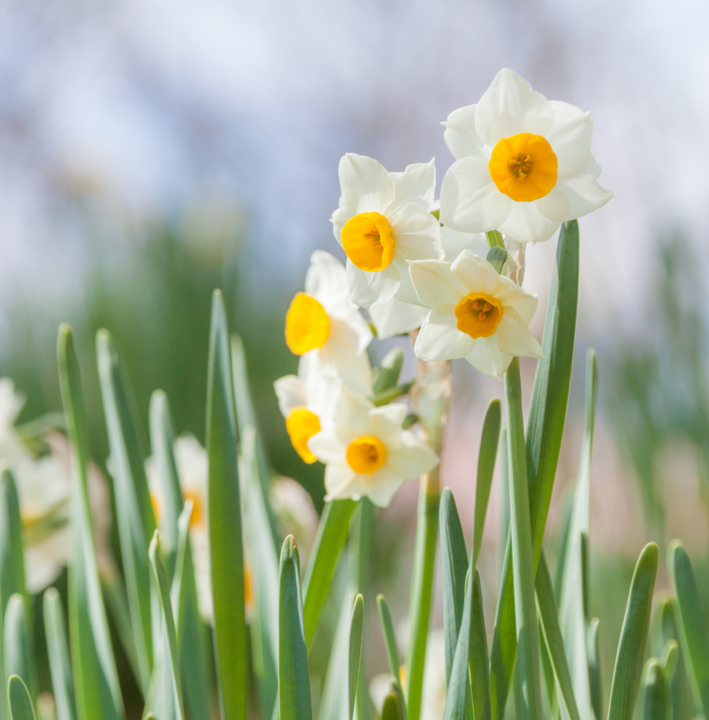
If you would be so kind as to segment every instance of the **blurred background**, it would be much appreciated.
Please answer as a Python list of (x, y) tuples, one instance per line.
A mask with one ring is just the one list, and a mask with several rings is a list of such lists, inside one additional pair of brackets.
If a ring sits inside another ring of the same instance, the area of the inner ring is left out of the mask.
[[(26, 398), (21, 422), (61, 408), (54, 350), (58, 323), (67, 319), (75, 329), (86, 378), (93, 456), (103, 466), (108, 455), (93, 348), (96, 329), (109, 327), (129, 369), (144, 419), (152, 390), (161, 387), (169, 394), (178, 431), (194, 433), (203, 443), (210, 297), (214, 286), (224, 289), (233, 329), (243, 335), (259, 417), (275, 471), (299, 480), (321, 507), (322, 466), (304, 466), (289, 445), (271, 384), (297, 367), (282, 338), (285, 309), (303, 281), (310, 254), (317, 247), (342, 256), (328, 221), (339, 197), (337, 162), (347, 150), (376, 157), (391, 171), (436, 156), (439, 180), (451, 162), (440, 124), (453, 109), (476, 102), (501, 67), (512, 67), (545, 95), (591, 110), (596, 129), (592, 151), (604, 170), (600, 182), (616, 194), (608, 206), (581, 222), (582, 256), (576, 366), (565, 442), (548, 531), (552, 543), (559, 528), (565, 488), (575, 477), (582, 428), (583, 356), (590, 345), (600, 353), (601, 403), (593, 470), (591, 547), (595, 588), (592, 613), (600, 615), (604, 652), (613, 655), (634, 560), (645, 542), (681, 535), (698, 562), (705, 557), (709, 533), (709, 390), (707, 386), (707, 267), (709, 239), (709, 177), (704, 139), (709, 122), (709, 5), (703, 2), (627, 2), (359, 0), (243, 3), (238, 0), (126, 0), (91, 3), (80, 0), (0, 0), (0, 376), (11, 377)], [(442, 482), (454, 488), (466, 529), (470, 529), (478, 439), (485, 407), (503, 388), (461, 362), (455, 365), (455, 390)], [(411, 539), (417, 490), (412, 484), (401, 492), (378, 526), (377, 588), (390, 596), (398, 618), (403, 619), (410, 572)], [(534, 331), (541, 335), (555, 240), (528, 249), (526, 286), (541, 294)], [(485, 540), (487, 608), (492, 622), (500, 532), (497, 488)], [(371, 354), (376, 361), (391, 343), (374, 343)], [(526, 393), (531, 390), (532, 364), (525, 366)]]

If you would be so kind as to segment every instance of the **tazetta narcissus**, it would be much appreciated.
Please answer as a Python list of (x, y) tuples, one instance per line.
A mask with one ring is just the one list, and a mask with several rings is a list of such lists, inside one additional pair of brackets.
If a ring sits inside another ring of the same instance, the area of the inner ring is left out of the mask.
[(492, 377), (501, 377), (514, 356), (543, 357), (540, 345), (528, 329), (537, 307), (537, 297), (499, 274), (489, 262), (465, 249), (453, 263), (442, 261), (422, 261), (410, 264), (410, 273), (421, 302), (430, 309), (416, 341), (415, 352), (424, 361), (450, 360), (464, 357), (481, 372)]
[(463, 107), (451, 113), (445, 123), (445, 139), (456, 161), (444, 177), (441, 189), (441, 222), (447, 227), (466, 232), (483, 232), (498, 230), (520, 242), (536, 242), (548, 240), (563, 222), (581, 217), (604, 205), (613, 195), (596, 182), (601, 170), (590, 152), (593, 125), (588, 114), (567, 103), (548, 100), (521, 77), (509, 69), (502, 69), (477, 105)]
[(369, 309), (380, 337), (387, 337), (414, 329), (419, 326), (423, 316), (409, 278), (406, 264), (408, 260), (443, 258), (439, 223), (430, 212), (434, 197), (435, 173), (433, 162), (410, 165), (402, 172), (388, 172), (381, 164), (369, 157), (348, 153), (340, 160), (339, 173), (341, 192), (339, 207), (332, 216), (335, 236), (347, 255), (347, 275), (351, 300), (361, 307)]

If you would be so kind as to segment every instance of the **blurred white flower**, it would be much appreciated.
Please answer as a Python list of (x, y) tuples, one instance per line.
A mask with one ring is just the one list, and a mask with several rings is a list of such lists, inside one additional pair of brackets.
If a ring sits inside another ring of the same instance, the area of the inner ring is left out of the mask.
[[(23, 531), (26, 585), (31, 594), (39, 593), (55, 581), (69, 561), (70, 543), (69, 515), (71, 494), (71, 466), (70, 451), (67, 439), (58, 432), (50, 431), (43, 434), (43, 440), (48, 444), (49, 452), (38, 459), (29, 449), (15, 427), (15, 422), (25, 402), (24, 397), (15, 391), (14, 384), (10, 378), (1, 378), (0, 383), (0, 460), (12, 471), (18, 494)], [(88, 468), (89, 492), (92, 510), (97, 558), (102, 569), (112, 568), (113, 562), (108, 543), (108, 533), (110, 529), (110, 500), (103, 476), (92, 462)]]
[[(335, 401), (338, 395), (342, 380), (332, 375), (325, 375), (321, 372), (322, 367), (315, 363), (310, 355), (304, 355), (300, 361), (297, 376), (293, 375), (284, 376), (275, 381), (274, 387), (279, 403), (279, 408), (286, 421), (286, 428), (293, 446), (303, 461), (310, 465), (318, 460), (308, 447), (308, 442), (331, 418), (334, 413)], [(370, 380), (368, 395), (371, 393), (371, 368), (368, 373)], [(367, 364), (369, 360), (365, 353)]]
[(371, 328), (348, 297), (346, 272), (344, 266), (330, 254), (323, 251), (315, 251), (311, 258), (311, 264), (305, 279), (305, 291), (296, 294), (287, 312), (285, 331), (286, 343), (292, 352), (301, 356), (312, 356), (312, 362), (316, 364), (315, 373), (341, 376), (345, 382), (358, 392), (367, 393), (371, 388), (371, 370), (366, 350), (372, 338)]
[(377, 408), (368, 400), (343, 386), (336, 405), (333, 422), (311, 438), (308, 445), (317, 459), (326, 464), (325, 478), (326, 500), (367, 496), (378, 506), (386, 507), (404, 479), (416, 479), (433, 469), (438, 463), (438, 456), (429, 446), (410, 431), (401, 429), (407, 412), (405, 405), (397, 403)]
[(449, 262), (453, 262), (463, 250), (467, 249), (480, 256), (485, 257), (489, 249), (487, 239), (483, 233), (469, 233), (459, 232), (447, 227), (441, 227), (441, 236), (444, 253), (444, 259)]
[(410, 264), (410, 273), (422, 304), (431, 309), (416, 340), (415, 347), (416, 356), (425, 361), (449, 360), (464, 357), (481, 372), (492, 377), (501, 377), (514, 356), (543, 357), (541, 347), (528, 328), (537, 308), (537, 296), (524, 290), (507, 278), (499, 275), (490, 263), (465, 249), (453, 263), (442, 261), (421, 261)]
[(502, 69), (478, 103), (452, 112), (445, 123), (445, 139), (456, 160), (444, 177), (441, 190), (441, 221), (443, 225), (462, 232), (482, 232), (497, 230), (522, 242), (537, 242), (549, 239), (563, 222), (581, 217), (604, 205), (613, 195), (596, 182), (601, 170), (590, 152), (593, 125), (588, 114), (567, 103), (551, 101), (532, 89), (530, 84), (509, 69)]
[(371, 158), (354, 154), (347, 154), (340, 160), (339, 173), (341, 192), (339, 207), (332, 216), (335, 236), (348, 256), (347, 273), (350, 295), (353, 302), (369, 310), (380, 337), (386, 337), (417, 328), (423, 317), (407, 271), (407, 260), (442, 258), (443, 254), (440, 238), (440, 224), (430, 212), (435, 188), (435, 171), (434, 162), (409, 165), (403, 172), (390, 173), (379, 163)]
[(270, 503), (274, 513), (278, 520), (279, 528), (282, 536), (293, 535), (299, 548), (302, 566), (305, 566), (316, 535), (319, 518), (309, 494), (300, 484), (291, 478), (279, 477), (272, 484), (270, 492)]
[[(200, 613), (207, 622), (213, 623), (213, 606), (211, 582), (211, 561), (209, 543), (207, 503), (208, 479), (208, 459), (206, 451), (193, 435), (185, 434), (176, 439), (174, 445), (174, 453), (183, 499), (192, 501), (193, 507), (190, 523), (190, 538), (193, 556)], [(151, 456), (146, 462), (146, 470), (154, 509), (158, 526), (161, 522), (162, 488), (156, 464)]]

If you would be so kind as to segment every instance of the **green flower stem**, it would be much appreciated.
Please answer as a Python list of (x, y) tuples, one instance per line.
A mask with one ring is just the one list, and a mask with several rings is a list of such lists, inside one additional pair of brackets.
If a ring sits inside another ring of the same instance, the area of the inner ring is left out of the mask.
[[(422, 479), (420, 487), (410, 610), (410, 616), (412, 632), (407, 663), (407, 707), (409, 720), (419, 720), (420, 716), (427, 641), (433, 596), (440, 496), (440, 465)], [(440, 456), (447, 423), (451, 389), (450, 385), (451, 367), (449, 362), (427, 362), (417, 361), (416, 381), (411, 391), (412, 401), (430, 445)]]
[(505, 376), (505, 386), (508, 420), (508, 444), (510, 499), (510, 522), (514, 584), (515, 616), (518, 640), (518, 656), (517, 669), (520, 674), (521, 701), (524, 707), (524, 717), (530, 720), (542, 720), (540, 653), (535, 595), (535, 576), (528, 488), (519, 358), (513, 358)]
[(486, 232), (485, 234), (490, 248), (494, 247), (498, 247), (505, 248), (505, 246), (502, 234), (496, 230), (492, 230), (494, 231)]

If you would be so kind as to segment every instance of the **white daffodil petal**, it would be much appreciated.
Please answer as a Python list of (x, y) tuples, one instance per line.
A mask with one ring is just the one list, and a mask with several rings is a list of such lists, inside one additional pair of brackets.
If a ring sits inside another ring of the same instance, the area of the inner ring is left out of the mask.
[(507, 308), (514, 309), (524, 321), (525, 325), (529, 325), (536, 312), (538, 305), (538, 298), (536, 294), (525, 290), (508, 278), (502, 276), (498, 276), (498, 282), (492, 294), (503, 304), (506, 313)]
[(405, 260), (438, 259), (444, 257), (440, 239), (440, 224), (435, 217), (415, 203), (409, 203), (392, 211), (388, 218), (394, 237), (394, 255)]
[(542, 360), (543, 354), (540, 345), (518, 313), (511, 307), (507, 307), (495, 333), (500, 351), (507, 355), (522, 357), (534, 357)]
[(398, 444), (400, 436), (402, 432), (402, 425), (407, 413), (407, 407), (402, 403), (392, 403), (381, 407), (377, 408), (370, 413), (372, 425), (372, 434), (388, 447)]
[(477, 106), (475, 116), (475, 125), (477, 133), (492, 148), (502, 138), (525, 132), (544, 135), (552, 128), (554, 117), (553, 109), (549, 101), (540, 93), (534, 91), (528, 82), (509, 69), (502, 69), (496, 76), (490, 86), (483, 95)]
[(350, 305), (347, 289), (346, 271), (344, 265), (329, 253), (318, 250), (312, 254), (310, 264), (305, 280), (305, 292), (314, 297), (329, 311), (331, 306), (345, 303)]
[(453, 230), (447, 227), (441, 227), (441, 239), (446, 261), (453, 262), (463, 250), (468, 249), (477, 255), (486, 256), (488, 249), (488, 245), (484, 234), (480, 233), (464, 233)]
[(400, 471), (406, 479), (416, 479), (434, 469), (440, 460), (432, 448), (410, 431), (404, 431), (401, 435), (401, 444), (396, 449), (391, 451), (387, 460)]
[(470, 250), (464, 250), (451, 265), (450, 270), (452, 275), (456, 277), (467, 289), (464, 295), (473, 292), (484, 292), (492, 295), (499, 283), (499, 275), (492, 265), (485, 259), (475, 255)]
[(351, 301), (360, 307), (368, 308), (376, 302), (381, 303), (386, 302), (394, 296), (400, 287), (400, 273), (393, 264), (378, 272), (367, 272), (359, 269), (348, 259), (346, 272)]
[[(320, 371), (324, 375), (332, 374), (341, 377), (344, 384), (352, 390), (363, 395), (369, 395), (372, 391), (372, 374), (371, 365), (366, 351), (356, 353), (358, 339), (356, 334), (342, 322), (332, 318), (330, 336), (325, 346), (318, 351), (319, 358), (324, 366)], [(330, 365), (329, 372), (326, 365)]]
[(374, 474), (370, 476), (358, 476), (366, 489), (365, 493), (373, 503), (379, 507), (386, 508), (390, 503), (393, 496), (400, 487), (404, 479), (398, 471), (390, 467), (388, 463)]
[(421, 304), (428, 308), (433, 308), (443, 305), (456, 304), (466, 295), (470, 292), (465, 283), (450, 271), (451, 264), (445, 261), (437, 260), (426, 260), (409, 263), (409, 274)]
[(473, 350), (476, 342), (473, 338), (457, 329), (457, 320), (454, 314), (454, 305), (444, 305), (432, 310), (424, 322), (415, 343), (415, 354), (423, 361), (438, 361), (461, 358), (469, 355)]
[(331, 429), (325, 429), (314, 435), (309, 439), (307, 445), (311, 452), (317, 457), (319, 461), (329, 466), (332, 464), (341, 464), (344, 460), (346, 448)]
[(392, 172), (388, 174), (394, 183), (395, 197), (392, 205), (388, 208), (389, 212), (410, 202), (419, 204), (427, 213), (434, 199), (436, 180), (436, 174), (434, 158), (430, 162), (411, 164), (402, 172)]
[(352, 391), (347, 386), (343, 386), (336, 406), (334, 422), (338, 438), (346, 445), (356, 437), (371, 434), (371, 422), (369, 414), (374, 407), (370, 401), (362, 395)]
[(274, 383), (274, 387), (278, 401), (280, 412), (285, 418), (296, 407), (303, 407), (307, 405), (307, 393), (305, 385), (301, 379), (294, 375), (289, 375), (278, 379)]
[(557, 182), (554, 188), (544, 197), (535, 202), (536, 208), (549, 220), (555, 223), (562, 223), (571, 216), (570, 205), (564, 190), (564, 182)]
[[(350, 486), (356, 478), (356, 474), (347, 466), (327, 465), (325, 472), (325, 476), (324, 481), (327, 492), (326, 501), (330, 501), (336, 499), (344, 499), (352, 497)], [(361, 494), (357, 493), (358, 497)]]
[(386, 339), (400, 334), (407, 333), (421, 326), (429, 310), (394, 298), (386, 303), (373, 305), (368, 312), (377, 332), (378, 339)]
[(574, 176), (582, 171), (586, 165), (590, 155), (590, 151), (586, 148), (573, 143), (565, 143), (554, 146), (554, 152), (557, 158), (558, 164), (558, 178), (563, 179)]
[(479, 338), (476, 342), (473, 351), (466, 356), (466, 360), (478, 370), (487, 376), (500, 378), (507, 369), (512, 360), (513, 356), (505, 354), (501, 352), (494, 336), (487, 338)]
[(553, 221), (543, 215), (535, 203), (513, 202), (510, 214), (506, 220), (498, 229), (503, 234), (512, 237), (519, 242), (539, 242), (547, 240), (555, 233), (561, 223)]
[(600, 173), (600, 168), (592, 157), (590, 157), (583, 171), (577, 176), (560, 181), (554, 189), (557, 193), (562, 194), (567, 205), (568, 215), (565, 220), (577, 219), (584, 216), (606, 204), (613, 196), (612, 192), (603, 188), (596, 180)]
[[(440, 194), (441, 206), (440, 217), (443, 225), (458, 231), (474, 233), (490, 231), (497, 228), (498, 223), (491, 221), (486, 210), (489, 198), (502, 195), (491, 178), (486, 160), (478, 157), (467, 157), (453, 163), (444, 177)], [(490, 206), (499, 211), (503, 206), (491, 199)]]
[(452, 154), (456, 160), (471, 156), (479, 157), (489, 161), (490, 151), (478, 135), (475, 126), (476, 105), (471, 105), (456, 110), (450, 114), (443, 124), (445, 126), (444, 139)]
[(419, 298), (412, 281), (409, 272), (409, 266), (410, 262), (395, 257), (394, 263), (399, 271), (401, 283), (395, 297), (399, 301), (410, 304), (420, 304)]
[(374, 159), (348, 152), (340, 161), (338, 173), (343, 197), (350, 194), (358, 198), (356, 213), (371, 212), (382, 212), (394, 199), (394, 186), (392, 180), (384, 167)]
[(573, 143), (581, 146), (590, 149), (593, 131), (593, 123), (588, 112), (584, 112), (571, 104), (559, 101), (550, 101), (554, 114), (554, 124), (546, 137), (553, 146), (564, 143)]

